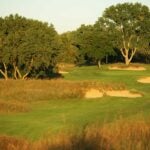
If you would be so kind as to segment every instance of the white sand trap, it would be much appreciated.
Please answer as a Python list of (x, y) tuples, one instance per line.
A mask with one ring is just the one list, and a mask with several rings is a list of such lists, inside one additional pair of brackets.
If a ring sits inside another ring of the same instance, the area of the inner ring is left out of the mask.
[(103, 97), (103, 92), (98, 91), (100, 90), (95, 89), (91, 89), (87, 91), (85, 95), (85, 98), (98, 98)]
[(112, 70), (128, 70), (139, 71), (143, 71), (147, 69), (144, 67), (139, 67), (141, 66), (137, 67), (132, 66), (126, 67), (120, 67), (114, 66), (110, 66), (109, 69)]
[(137, 81), (141, 83), (150, 83), (150, 77), (144, 77), (146, 78), (142, 78), (138, 80)]
[(111, 91), (106, 91), (106, 95), (110, 96), (119, 97), (123, 97), (134, 98), (141, 97), (143, 96), (139, 93), (133, 93), (127, 90), (115, 90)]
[(121, 97), (134, 98), (141, 97), (143, 96), (139, 93), (133, 93), (127, 90), (114, 90), (110, 91), (100, 92), (99, 90), (95, 89), (91, 89), (87, 91), (85, 95), (85, 98), (98, 98), (103, 97), (104, 94), (110, 96), (117, 97)]

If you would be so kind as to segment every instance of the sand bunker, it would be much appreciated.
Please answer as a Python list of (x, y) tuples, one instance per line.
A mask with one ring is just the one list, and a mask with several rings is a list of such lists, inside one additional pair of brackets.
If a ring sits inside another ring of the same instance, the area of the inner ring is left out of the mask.
[(115, 90), (111, 91), (106, 91), (106, 95), (111, 96), (119, 97), (123, 97), (134, 98), (141, 97), (143, 96), (139, 93), (133, 93), (127, 90)]
[(116, 97), (121, 97), (134, 98), (141, 97), (143, 96), (139, 93), (134, 93), (127, 90), (116, 90), (106, 91), (102, 92), (96, 89), (91, 89), (87, 91), (85, 95), (85, 98), (99, 98), (103, 97), (103, 95), (111, 96)]
[(68, 74), (70, 72), (64, 71), (59, 71), (60, 74)]
[(109, 69), (112, 70), (127, 70), (140, 71), (146, 70), (146, 68), (144, 67), (139, 66), (139, 67), (130, 66), (128, 67), (122, 67), (114, 66), (110, 66)]
[(95, 89), (91, 89), (87, 91), (85, 95), (85, 98), (98, 98), (103, 97), (103, 92), (98, 91), (100, 90)]
[(137, 81), (141, 83), (150, 83), (150, 77), (144, 77), (146, 78), (142, 78), (138, 80)]

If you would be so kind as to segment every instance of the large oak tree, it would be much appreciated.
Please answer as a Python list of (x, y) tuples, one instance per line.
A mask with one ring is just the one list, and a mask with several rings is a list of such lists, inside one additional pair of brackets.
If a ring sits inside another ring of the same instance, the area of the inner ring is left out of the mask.
[(142, 50), (145, 45), (149, 45), (150, 40), (150, 9), (146, 6), (139, 3), (134, 3), (136, 4), (130, 3), (124, 3), (122, 4), (117, 4), (116, 6), (112, 6), (108, 8), (104, 11), (103, 18), (106, 22), (106, 26), (109, 27), (111, 27), (113, 36), (115, 36), (116, 43), (115, 46), (120, 49), (120, 51), (125, 60), (125, 64), (128, 65), (129, 65), (133, 57), (138, 50)]

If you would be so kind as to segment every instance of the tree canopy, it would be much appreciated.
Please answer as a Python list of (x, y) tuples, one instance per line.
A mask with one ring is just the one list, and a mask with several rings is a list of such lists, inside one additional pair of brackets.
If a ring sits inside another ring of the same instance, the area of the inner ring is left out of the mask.
[(112, 6), (108, 8), (104, 11), (103, 17), (105, 21), (106, 27), (108, 27), (112, 29), (112, 33), (113, 37), (115, 34), (115, 42), (116, 40), (115, 46), (120, 49), (120, 51), (125, 60), (126, 65), (128, 65), (131, 61), (133, 57), (138, 50), (143, 50), (145, 46), (149, 46), (150, 38), (150, 11), (148, 7), (139, 3), (134, 3), (136, 4), (130, 3), (125, 3), (123, 4), (117, 4), (116, 6)]
[(97, 22), (96, 24), (92, 26), (93, 25), (81, 25), (81, 27), (77, 29), (76, 33), (75, 34), (75, 44), (78, 49), (80, 56), (82, 56), (82, 59), (86, 59), (83, 61), (89, 61), (94, 63), (97, 62), (100, 68), (100, 63), (103, 58), (107, 55), (111, 55), (114, 54), (112, 42), (108, 42), (109, 36), (109, 32), (105, 29), (102, 28), (102, 25), (99, 25)]
[[(0, 46), (0, 60), (1, 66), (0, 64), (1, 70), (0, 68), (1, 73), (7, 80), (8, 76), (10, 76), (14, 77), (16, 79), (20, 78), (24, 79), (25, 78), (34, 70), (38, 71), (39, 68), (44, 71), (44, 68), (48, 68), (49, 67), (54, 68), (56, 64), (56, 59), (58, 52), (60, 48), (59, 37), (53, 26), (54, 25), (48, 25), (47, 23), (43, 23), (35, 20), (29, 19), (16, 15), (15, 16), (11, 15), (3, 19), (1, 19), (0, 30), (1, 43)], [(8, 72), (8, 67), (9, 69), (9, 75)]]

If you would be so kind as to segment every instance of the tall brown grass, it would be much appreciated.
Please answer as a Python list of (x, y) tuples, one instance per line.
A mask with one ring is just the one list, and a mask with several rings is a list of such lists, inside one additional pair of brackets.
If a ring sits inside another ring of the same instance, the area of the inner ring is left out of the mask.
[(82, 132), (78, 133), (79, 132), (66, 133), (60, 134), (54, 137), (38, 140), (40, 141), (30, 142), (26, 140), (14, 138), (13, 137), (3, 136), (0, 137), (0, 149), (5, 150), (149, 150), (150, 148), (150, 125), (147, 123), (143, 121), (129, 122), (131, 121), (120, 121), (115, 123), (111, 124), (104, 125), (103, 127), (99, 127), (98, 125), (94, 125), (85, 127)]
[(56, 79), (58, 80), (10, 80), (6, 81), (4, 80), (0, 80), (0, 113), (3, 112), (24, 112), (30, 110), (28, 102), (33, 102), (45, 100), (49, 100), (66, 99), (83, 98), (85, 95), (86, 91), (90, 88), (95, 88), (100, 90), (101, 91), (115, 89), (125, 89), (124, 85), (120, 84), (107, 84), (95, 82), (84, 81), (67, 81), (60, 79)]
[(115, 83), (106, 84), (97, 82), (81, 81), (67, 81), (59, 79), (57, 80), (25, 80), (27, 81), (19, 80), (7, 80), (9, 81), (0, 80), (0, 99), (3, 100), (10, 100), (29, 101), (36, 101), (45, 100), (58, 99), (83, 98), (87, 89), (92, 88), (96, 88), (100, 90), (101, 91), (105, 90), (118, 89), (125, 89), (125, 86), (122, 84), (117, 84), (119, 83), (113, 84)]

